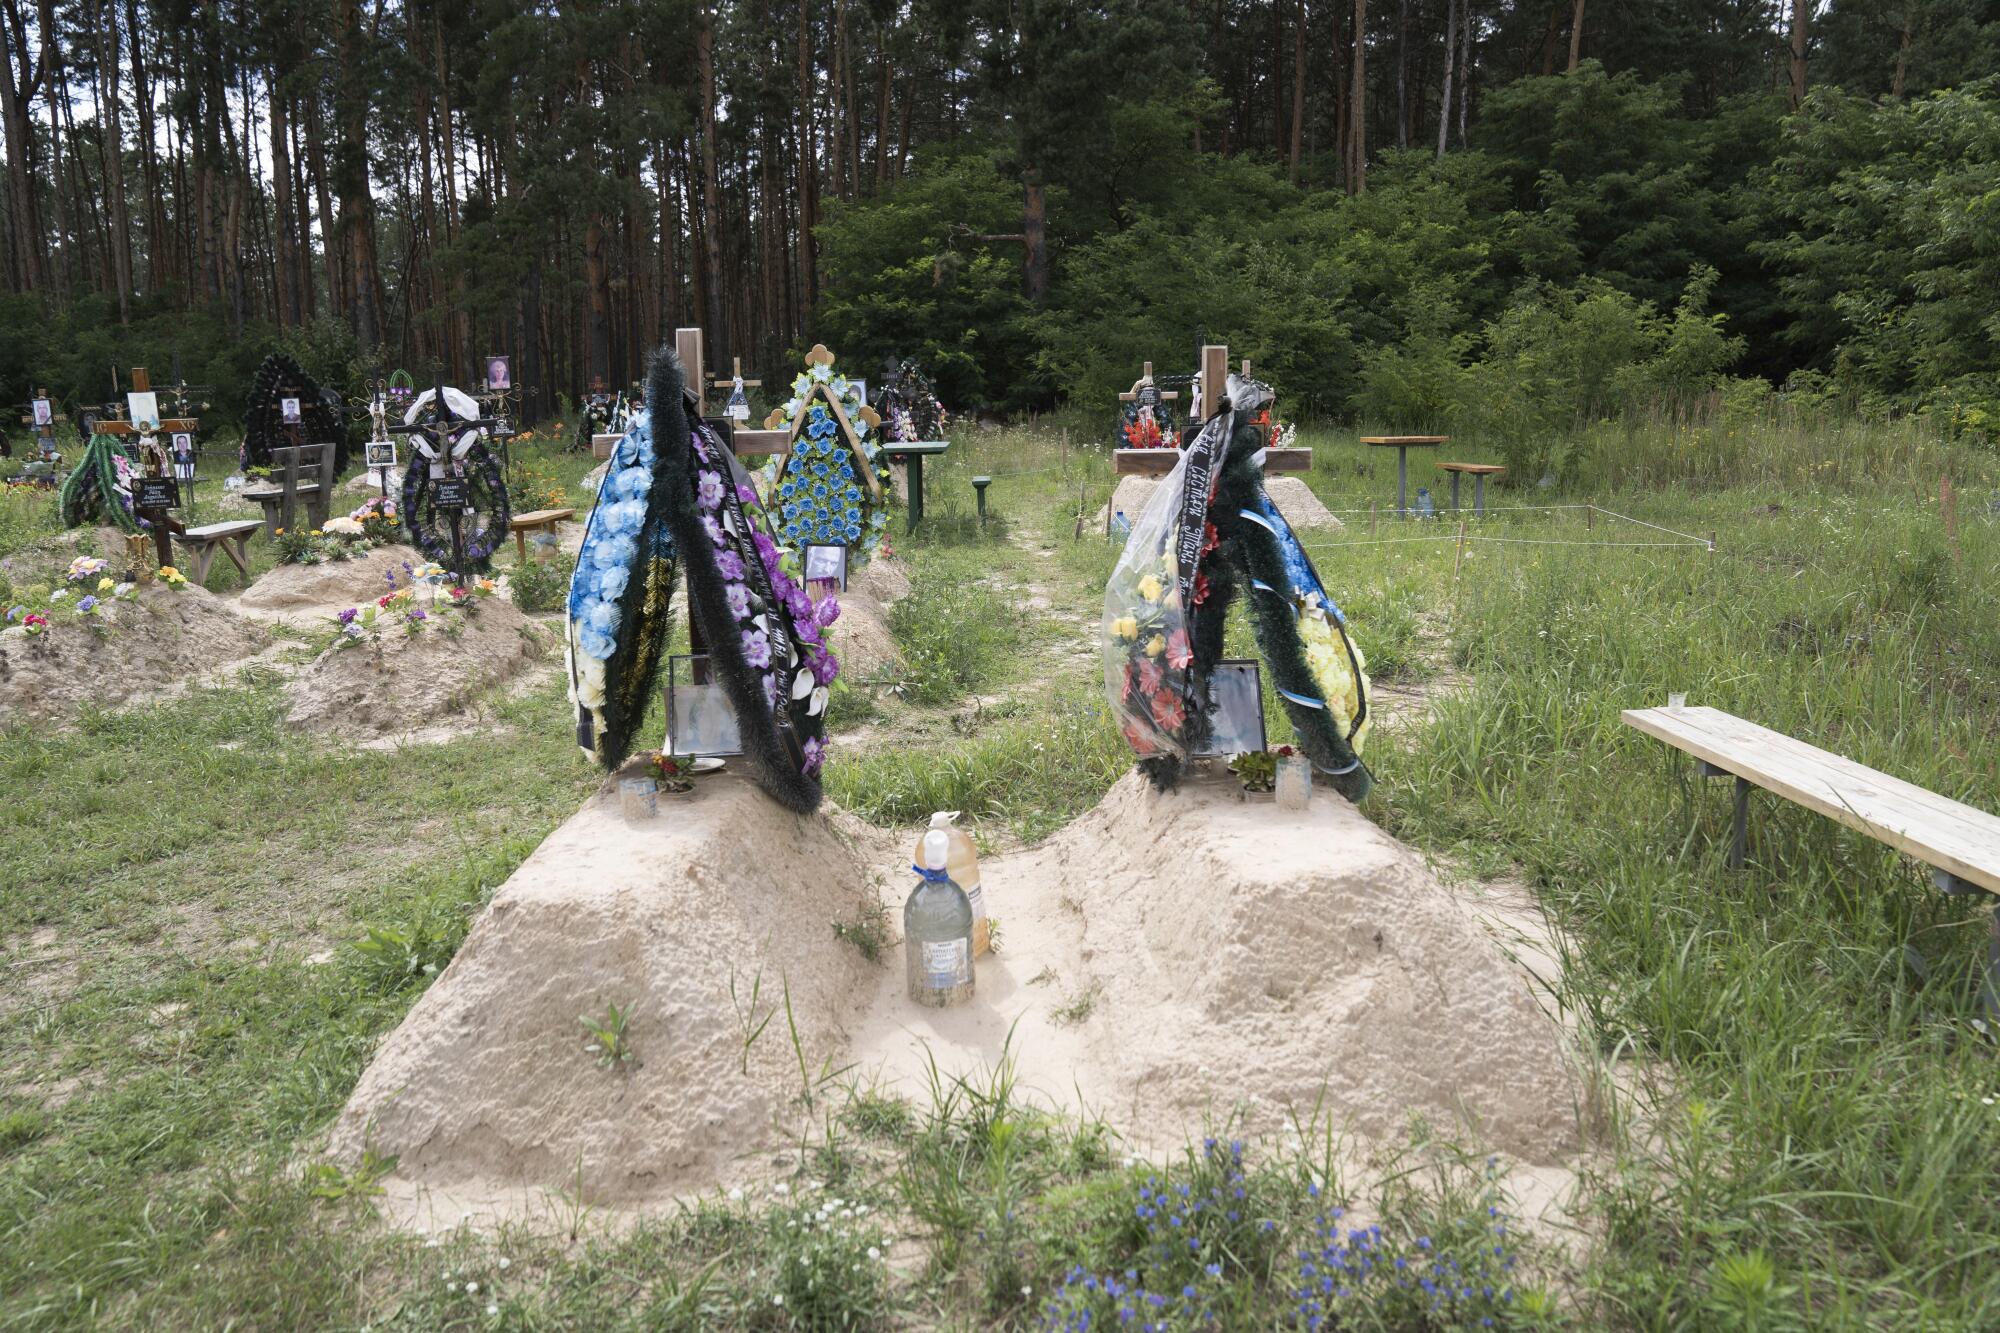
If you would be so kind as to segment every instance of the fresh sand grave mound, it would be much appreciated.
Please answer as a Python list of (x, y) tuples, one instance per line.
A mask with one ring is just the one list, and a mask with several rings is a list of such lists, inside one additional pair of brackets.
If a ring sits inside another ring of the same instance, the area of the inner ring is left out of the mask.
[[(1338, 529), (1344, 526), (1302, 479), (1291, 475), (1267, 475), (1265, 485), (1273, 503), (1295, 529)], [(1109, 515), (1121, 512), (1135, 525), (1159, 482), (1159, 478), (1129, 475), (1119, 480), (1110, 502), (1096, 513), (1095, 522), (1098, 531), (1103, 532)]]
[(402, 545), (377, 546), (357, 558), (309, 565), (281, 564), (262, 575), (236, 599), (244, 613), (267, 618), (288, 614), (323, 612), (327, 614), (351, 606), (364, 605), (393, 590), (385, 575), (394, 572), (397, 587), (409, 582), (404, 566), (421, 567), (426, 561), (414, 548)]
[(550, 652), (557, 639), (551, 628), (531, 622), (503, 595), (475, 600), (471, 611), (452, 613), (454, 628), (432, 627), (412, 635), (389, 625), (373, 640), (330, 647), (300, 670), (289, 685), (293, 705), (287, 719), (292, 725), (358, 740), (373, 740), (422, 730), (429, 736), (440, 723), (465, 712), (486, 689), (513, 678)]
[(843, 675), (852, 681), (902, 670), (903, 659), (888, 625), (888, 604), (908, 595), (910, 588), (908, 569), (898, 560), (877, 558), (850, 575), (848, 589), (837, 596), (842, 613), (828, 633), (829, 644), (841, 664)]
[[(963, 1009), (929, 1011), (906, 1000), (900, 944), (872, 967), (826, 928), (873, 891), (899, 906), (908, 878), (909, 835), (863, 832), (846, 817), (790, 816), (732, 772), (700, 780), (692, 797), (664, 797), (657, 821), (625, 826), (608, 784), (503, 884), (453, 962), (384, 1044), (337, 1124), (332, 1151), (352, 1160), (366, 1143), (399, 1159), (398, 1197), (425, 1189), (433, 1221), (490, 1209), (514, 1213), (538, 1191), (581, 1187), (592, 1202), (664, 1200), (758, 1174), (756, 1158), (796, 1126), (800, 1074), (782, 1013), (744, 1055), (743, 1037), (789, 989), (806, 1062), (922, 1099), (931, 1058), (945, 1074), (978, 1071), (1012, 1054), (1025, 1089), (1106, 1118), (1144, 1152), (1171, 1151), (1233, 1114), (1251, 1135), (1313, 1119), (1376, 1143), (1398, 1139), (1414, 1114), (1540, 1165), (1568, 1161), (1581, 1141), (1561, 1031), (1466, 901), (1440, 886), (1413, 855), (1339, 799), (1320, 796), (1303, 815), (1278, 811), (1269, 795), (1243, 797), (1232, 780), (1201, 777), (1162, 797), (1128, 774), (1095, 810), (1044, 845), (982, 864), (989, 907), (1003, 927), (1003, 952), (978, 962), (978, 995)], [(597, 1069), (577, 1018), (625, 1007), (637, 1063), (621, 1073)], [(747, 997), (757, 975), (764, 992), (753, 1015)]]
[(177, 590), (158, 582), (139, 586), (132, 598), (101, 601), (98, 623), (77, 620), (63, 612), (48, 632), (32, 637), (21, 626), (0, 631), (0, 722), (22, 716), (40, 720), (68, 719), (86, 702), (110, 706), (173, 691), (216, 668), (254, 655), (264, 646), (266, 630), (236, 613), (228, 602), (191, 583)]
[(988, 910), (1003, 926), (1004, 954), (980, 963), (976, 1003), (949, 1011), (918, 1010), (902, 998), (900, 977), (884, 979), (845, 1059), (911, 1090), (922, 1086), (927, 1050), (951, 1073), (998, 1061), (1009, 1036), (1023, 1082), (1052, 1100), (1086, 1105), (1149, 1149), (1170, 1150), (1234, 1113), (1248, 1133), (1278, 1132), (1315, 1114), (1376, 1143), (1396, 1139), (1414, 1114), (1537, 1164), (1557, 1163), (1578, 1148), (1577, 1090), (1558, 1025), (1540, 1009), (1531, 979), (1511, 963), (1464, 899), (1442, 886), (1415, 856), (1341, 798), (1320, 791), (1303, 814), (1279, 810), (1270, 794), (1249, 795), (1220, 767), (1163, 796), (1131, 772), (1092, 811), (1043, 845), (981, 864)]
[[(802, 1082), (784, 1008), (787, 992), (805, 1061), (812, 1071), (839, 1052), (845, 1021), (871, 991), (871, 967), (833, 937), (828, 922), (853, 916), (869, 889), (861, 863), (826, 820), (788, 814), (739, 774), (732, 770), (700, 778), (689, 795), (663, 795), (658, 818), (635, 826), (623, 820), (613, 780), (542, 844), (499, 889), (452, 962), (382, 1046), (334, 1128), (332, 1152), (354, 1158), (366, 1143), (398, 1157), (398, 1173), (457, 1194), (581, 1186), (592, 1200), (633, 1201), (700, 1189), (737, 1170), (737, 1160), (777, 1142)], [(599, 1068), (579, 1016), (602, 1017), (612, 1003), (625, 1012), (634, 1062), (615, 1071)], [(769, 1022), (747, 1049), (744, 1030)]]

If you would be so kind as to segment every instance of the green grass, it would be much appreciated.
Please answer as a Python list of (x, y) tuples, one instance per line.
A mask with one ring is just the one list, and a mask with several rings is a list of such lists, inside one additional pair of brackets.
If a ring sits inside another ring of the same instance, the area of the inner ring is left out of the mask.
[[(2000, 800), (2000, 517), (1989, 516), (2000, 459), (1937, 443), (1911, 426), (1719, 419), (1593, 426), (1575, 439), (1575, 481), (1556, 493), (1503, 485), (1460, 563), (1455, 525), (1393, 522), (1394, 455), (1314, 431), (1313, 487), (1349, 526), (1307, 538), (1379, 681), (1430, 691), (1429, 704), (1372, 740), (1370, 816), (1455, 872), (1524, 878), (1563, 930), (1562, 1001), (1627, 1088), (1580, 1201), (1596, 1248), (1566, 1266), (1528, 1247), (1503, 1327), (1984, 1329), (2000, 1321), (2000, 1221), (1988, 1202), (2000, 1155), (2000, 1080), (1974, 999), (1991, 906), (1936, 894), (1921, 871), (1870, 840), (1771, 797), (1754, 798), (1749, 868), (1725, 869), (1728, 793), (1617, 718), (1676, 689), (1991, 811)], [(1294, 1312), (1295, 1263), (1338, 1198), (1382, 1222), (1385, 1257), (1476, 1251), (1491, 1200), (1481, 1148), (1415, 1136), (1362, 1188), (1340, 1182), (1323, 1135), (1247, 1149), (1241, 1188), (1271, 1232), (1216, 1234), (1221, 1276), (1164, 1257), (1137, 1212), (1161, 1188), (1220, 1189), (1231, 1170), (1198, 1144), (1176, 1163), (1128, 1167), (1111, 1128), (1022, 1101), (1004, 1068), (906, 1102), (864, 1089), (831, 1100), (783, 1194), (704, 1202), (605, 1231), (577, 1204), (570, 1224), (425, 1245), (366, 1223), (368, 1176), (318, 1171), (317, 1143), (374, 1049), (453, 951), (484, 898), (595, 783), (575, 758), (558, 684), (496, 706), (510, 730), (397, 754), (347, 750), (286, 729), (275, 683), (256, 679), (175, 702), (0, 735), (0, 1223), (0, 1327), (567, 1328), (1008, 1327), (1032, 1323), (1076, 1266), (1197, 1293), (1225, 1327), (1280, 1327)], [(1055, 430), (965, 434), (928, 472), (931, 519), (898, 545), (917, 575), (897, 632), (927, 666), (907, 700), (852, 684), (834, 706), (876, 737), (828, 766), (828, 793), (869, 820), (908, 827), (937, 809), (965, 809), (979, 834), (1045, 835), (1090, 806), (1130, 763), (1107, 720), (1087, 627), (1116, 552), (1089, 523), (1112, 481), (1108, 454)], [(40, 569), (54, 558), (52, 517), (34, 496), (0, 495), (0, 557)], [(1383, 1290), (1353, 1322), (1391, 1330), (1471, 1325)], [(1610, 546), (1659, 535), (1582, 511), (1515, 508), (1582, 502), (1717, 541), (1717, 548)], [(849, 1207), (841, 1226), (800, 1233), (801, 1193)], [(542, 450), (572, 496), (590, 459)], [(1959, 491), (1955, 544), (1936, 503), (1943, 471)], [(972, 474), (994, 475), (986, 525), (972, 511)]]

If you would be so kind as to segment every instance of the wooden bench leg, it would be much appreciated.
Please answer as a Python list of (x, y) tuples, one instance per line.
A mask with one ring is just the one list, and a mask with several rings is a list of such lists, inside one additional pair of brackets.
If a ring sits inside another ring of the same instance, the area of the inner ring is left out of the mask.
[(526, 565), (526, 529), (516, 528), (513, 535), (516, 537), (518, 558), (519, 563)]
[(183, 545), (193, 560), (193, 581), (198, 585), (204, 585), (214, 558), (214, 544), (205, 542)]
[(1460, 508), (1460, 493), (1461, 475), (1454, 471), (1451, 475), (1451, 508), (1456, 513)]
[(1728, 864), (1731, 870), (1741, 870), (1745, 864), (1747, 847), (1747, 821), (1749, 794), (1754, 784), (1706, 761), (1697, 759), (1698, 771), (1705, 777), (1732, 777), (1735, 782), (1731, 849)]
[(1484, 513), (1483, 495), (1485, 479), (1484, 473), (1475, 477), (1475, 517), (1483, 517)]

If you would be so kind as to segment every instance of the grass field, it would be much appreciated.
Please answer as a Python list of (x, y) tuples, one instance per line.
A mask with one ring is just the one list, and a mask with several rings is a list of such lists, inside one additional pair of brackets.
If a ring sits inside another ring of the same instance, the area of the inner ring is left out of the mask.
[[(1109, 1127), (1022, 1103), (1004, 1071), (909, 1104), (859, 1089), (799, 1150), (785, 1188), (614, 1228), (553, 1180), (544, 1224), (427, 1246), (370, 1221), (371, 1176), (321, 1163), (317, 1143), (373, 1049), (453, 952), (484, 897), (596, 784), (575, 756), (559, 681), (497, 704), (507, 730), (397, 754), (351, 750), (287, 730), (267, 680), (0, 739), (0, 1328), (1076, 1327), (1171, 1321), (1171, 1326), (1787, 1328), (1989, 1328), (2000, 1324), (2000, 1075), (1974, 999), (1990, 905), (1939, 896), (1912, 864), (1803, 810), (1759, 797), (1746, 871), (1723, 868), (1729, 798), (1617, 718), (1676, 689), (1991, 811), (2000, 807), (2000, 459), (1939, 444), (1915, 426), (1766, 420), (1597, 426), (1576, 436), (1568, 484), (1501, 489), (1461, 555), (1457, 525), (1393, 522), (1394, 456), (1321, 431), (1309, 483), (1349, 526), (1310, 540), (1382, 683), (1414, 700), (1372, 743), (1369, 815), (1457, 876), (1516, 876), (1534, 889), (1568, 946), (1558, 994), (1630, 1093), (1578, 1206), (1588, 1239), (1568, 1259), (1508, 1228), (1480, 1145), (1418, 1134), (1350, 1199), (1321, 1124), (1283, 1143), (1192, 1145), (1182, 1161), (1130, 1164)], [(1109, 461), (1077, 419), (1007, 432), (966, 431), (930, 476), (927, 530), (899, 542), (916, 588), (893, 622), (911, 667), (901, 678), (843, 690), (835, 715), (857, 741), (828, 768), (829, 793), (878, 823), (964, 808), (988, 844), (1042, 836), (1093, 804), (1129, 761), (1104, 716), (1091, 637), (1114, 552), (1090, 521), (1108, 493)], [(26, 578), (53, 530), (45, 498), (0, 494), (0, 553)], [(574, 486), (588, 461), (529, 448), (558, 485)], [(986, 525), (973, 518), (972, 474), (995, 475)], [(1944, 474), (1958, 489), (1955, 535), (1937, 503)], [(1381, 1227), (1350, 1238), (1337, 1205)]]

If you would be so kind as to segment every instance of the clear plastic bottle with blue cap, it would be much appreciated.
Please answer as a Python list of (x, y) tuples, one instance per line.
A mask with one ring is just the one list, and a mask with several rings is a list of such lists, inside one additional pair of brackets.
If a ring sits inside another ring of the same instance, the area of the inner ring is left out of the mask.
[(974, 911), (964, 890), (952, 880), (947, 867), (951, 843), (945, 830), (933, 829), (923, 836), (920, 863), (912, 867), (921, 876), (905, 904), (903, 920), (908, 995), (914, 1002), (931, 1007), (947, 1007), (969, 1001), (974, 993), (973, 950)]

